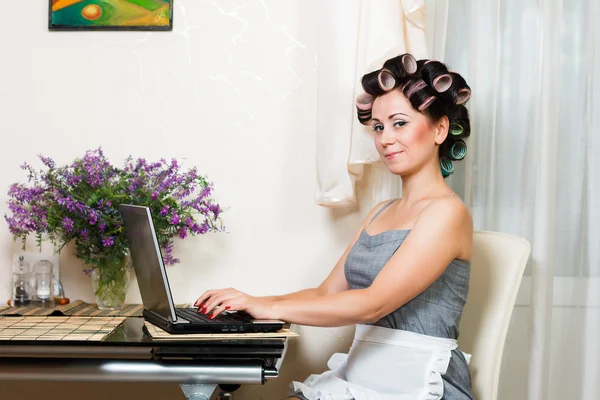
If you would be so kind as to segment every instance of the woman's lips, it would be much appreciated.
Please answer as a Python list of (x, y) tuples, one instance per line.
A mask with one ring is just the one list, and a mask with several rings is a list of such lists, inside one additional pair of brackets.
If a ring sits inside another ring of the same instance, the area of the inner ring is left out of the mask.
[(392, 159), (400, 155), (404, 151), (398, 151), (396, 152), (392, 152), (385, 155), (385, 156), (388, 160), (391, 159)]

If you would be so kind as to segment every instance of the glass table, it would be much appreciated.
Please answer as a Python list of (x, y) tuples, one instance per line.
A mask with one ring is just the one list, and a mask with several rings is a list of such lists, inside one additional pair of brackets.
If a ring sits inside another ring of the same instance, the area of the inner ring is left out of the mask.
[(225, 392), (232, 392), (243, 384), (263, 384), (268, 380), (278, 378), (278, 368), (284, 353), (287, 337), (208, 337), (200, 339), (157, 340), (148, 335), (143, 318), (128, 317), (103, 340), (51, 340), (42, 336), (36, 339), (9, 340), (0, 338), (0, 380), (36, 380), (102, 382), (172, 382), (180, 385), (187, 399), (196, 400), (210, 400), (218, 387)]

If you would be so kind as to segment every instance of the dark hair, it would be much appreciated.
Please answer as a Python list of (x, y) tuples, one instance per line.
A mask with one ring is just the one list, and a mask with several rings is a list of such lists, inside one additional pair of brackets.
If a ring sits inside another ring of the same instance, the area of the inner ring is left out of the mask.
[(444, 177), (450, 176), (454, 169), (452, 162), (463, 159), (466, 154), (467, 147), (464, 140), (470, 135), (470, 124), (468, 112), (464, 104), (469, 99), (471, 91), (463, 77), (454, 72), (450, 72), (443, 63), (433, 60), (416, 60), (412, 55), (407, 53), (387, 60), (381, 69), (368, 73), (362, 77), (362, 85), (365, 92), (357, 97), (356, 104), (358, 121), (365, 126), (372, 119), (371, 110), (375, 98), (395, 89), (399, 88), (408, 99), (414, 108), (428, 116), (432, 121), (436, 121), (445, 116), (449, 119), (449, 129), (448, 136), (439, 148), (440, 163)]

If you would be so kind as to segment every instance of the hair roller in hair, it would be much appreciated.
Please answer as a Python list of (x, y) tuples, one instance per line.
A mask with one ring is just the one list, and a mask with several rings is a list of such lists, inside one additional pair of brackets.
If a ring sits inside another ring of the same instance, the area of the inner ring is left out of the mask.
[(382, 69), (379, 73), (378, 76), (378, 80), (380, 88), (386, 92), (391, 90), (395, 87), (396, 83), (396, 79), (390, 71), (386, 69)]
[(442, 74), (433, 79), (432, 84), (435, 90), (440, 93), (444, 92), (450, 88), (452, 84), (453, 80), (451, 75), (449, 74)]
[(417, 70), (417, 62), (415, 58), (410, 54), (404, 54), (401, 59), (402, 65), (405, 71), (409, 74), (414, 74)]
[(440, 160), (440, 165), (443, 177), (445, 178), (452, 174), (454, 171), (454, 167), (452, 161), (447, 158), (443, 157)]
[(465, 142), (461, 140), (455, 142), (451, 147), (448, 154), (449, 158), (456, 161), (461, 160), (466, 156), (467, 152), (467, 146)]
[(456, 100), (456, 104), (459, 105), (464, 103), (469, 100), (469, 99), (471, 95), (471, 91), (470, 89), (466, 87), (459, 90), (458, 93)]
[(356, 102), (356, 106), (359, 110), (366, 111), (367, 111), (371, 110), (373, 104), (374, 98), (374, 97), (366, 93), (362, 93), (357, 97)]
[(421, 79), (412, 82), (408, 85), (403, 86), (407, 89), (405, 93), (406, 97), (409, 98), (415, 93), (421, 90), (427, 86), (427, 84)]
[(451, 123), (449, 127), (449, 133), (454, 136), (458, 136), (462, 134), (464, 130), (462, 126), (463, 125), (461, 125), (457, 123)]
[(433, 102), (436, 98), (435, 96), (431, 96), (425, 100), (418, 108), (419, 111), (423, 111), (427, 109)]

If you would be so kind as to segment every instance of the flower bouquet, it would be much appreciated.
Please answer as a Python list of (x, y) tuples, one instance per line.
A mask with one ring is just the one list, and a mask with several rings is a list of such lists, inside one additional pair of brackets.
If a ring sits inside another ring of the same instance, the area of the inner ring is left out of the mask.
[(173, 254), (173, 239), (177, 237), (184, 239), (189, 235), (199, 235), (224, 229), (220, 220), (221, 208), (211, 197), (213, 186), (193, 168), (183, 172), (177, 159), (149, 162), (142, 158), (134, 160), (130, 156), (120, 168), (112, 165), (100, 149), (87, 151), (83, 157), (75, 159), (70, 165), (57, 166), (51, 158), (39, 156), (45, 168), (38, 171), (26, 163), (22, 167), (28, 174), (28, 184), (16, 183), (10, 186), (8, 203), (9, 213), (4, 216), (15, 239), (22, 238), (24, 248), (27, 235), (35, 235), (38, 247), (46, 239), (54, 243), (57, 253), (69, 243), (74, 242), (75, 254), (85, 265), (84, 271), (93, 278), (93, 286), (99, 309), (117, 309), (123, 306), (128, 285), (131, 263), (122, 219), (118, 210), (120, 204), (132, 204), (148, 206), (152, 212), (156, 232), (162, 251), (165, 264), (170, 265), (180, 262)]

